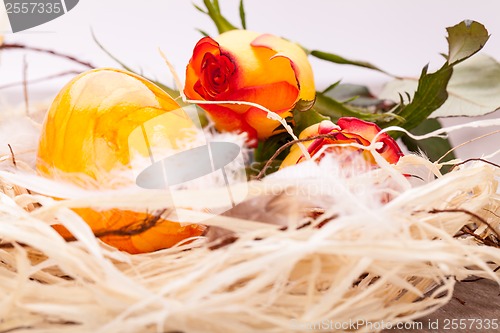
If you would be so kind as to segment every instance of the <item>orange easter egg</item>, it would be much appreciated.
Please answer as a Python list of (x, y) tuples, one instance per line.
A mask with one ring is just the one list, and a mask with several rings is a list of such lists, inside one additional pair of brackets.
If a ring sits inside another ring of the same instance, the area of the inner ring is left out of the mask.
[[(169, 142), (175, 147), (175, 138), (182, 138), (187, 131), (196, 129), (189, 117), (184, 117), (179, 105), (166, 92), (147, 80), (132, 73), (116, 69), (97, 69), (80, 74), (68, 83), (58, 94), (47, 113), (43, 126), (39, 143), (36, 168), (41, 175), (51, 178), (66, 181), (85, 188), (114, 189), (118, 186), (113, 180), (116, 170), (131, 172), (130, 134), (137, 128), (156, 117), (171, 113), (173, 121), (154, 126), (152, 135), (153, 145), (160, 145), (164, 142)], [(74, 209), (104, 242), (121, 250), (131, 253), (149, 252), (170, 247), (187, 238), (201, 235), (205, 227), (194, 224), (187, 225), (156, 218), (151, 212), (139, 212), (118, 209), (98, 210), (87, 208)], [(62, 236), (70, 238), (71, 234), (62, 225), (56, 225), (55, 228)], [(144, 223), (153, 221), (153, 227), (141, 230)], [(147, 157), (147, 149), (137, 153)], [(82, 182), (82, 175), (92, 181)]]

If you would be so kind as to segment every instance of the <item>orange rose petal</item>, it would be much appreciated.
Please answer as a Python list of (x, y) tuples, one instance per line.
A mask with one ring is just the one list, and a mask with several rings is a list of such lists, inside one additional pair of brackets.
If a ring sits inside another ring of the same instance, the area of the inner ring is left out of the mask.
[[(298, 145), (294, 144), (291, 148), (290, 152), (285, 158), (281, 164), (280, 169), (297, 164), (302, 157), (303, 159), (303, 155), (301, 151), (298, 146)], [(302, 143), (305, 147), (307, 149), (309, 148), (313, 141), (307, 141)]]
[(249, 144), (257, 139), (257, 131), (246, 122), (244, 118), (244, 114), (239, 114), (235, 112), (231, 109), (222, 105), (203, 105), (204, 108), (208, 113), (210, 117), (214, 122), (216, 127), (219, 131), (234, 132), (240, 133), (245, 132), (248, 134), (248, 138)]
[(186, 79), (184, 91), (185, 94), (188, 98), (197, 100), (201, 99), (201, 100), (205, 99), (196, 91), (195, 87), (200, 77), (202, 66), (202, 64), (205, 54), (208, 53), (215, 55), (220, 55), (220, 50), (219, 45), (216, 41), (209, 37), (204, 37), (197, 43), (194, 49), (193, 54), (186, 69)]
[(315, 96), (315, 89), (313, 72), (309, 62), (305, 53), (300, 46), (273, 35), (269, 34), (263, 34), (252, 41), (251, 45), (255, 47), (263, 47), (271, 49), (277, 53), (273, 57), (283, 57), (288, 59), (294, 71), (297, 82), (300, 88), (300, 99), (307, 100), (314, 100)]
[[(317, 123), (308, 127), (301, 132), (299, 136), (299, 139), (303, 139), (314, 136), (318, 134), (321, 123)], [(292, 149), (298, 149), (298, 147), (299, 146), (296, 145), (292, 146)]]
[(341, 117), (337, 122), (337, 124), (343, 131), (357, 134), (361, 136), (369, 141), (373, 140), (373, 138), (382, 130), (374, 123), (368, 122), (357, 118), (351, 117)]
[[(350, 133), (341, 132), (335, 129), (331, 132), (332, 138), (323, 138), (314, 140), (312, 144), (308, 147), (308, 151), (311, 156), (316, 155), (324, 147), (330, 145), (334, 145), (331, 147), (326, 148), (326, 151), (332, 152), (341, 156), (341, 163), (348, 163), (350, 158), (356, 155), (362, 154), (365, 160), (375, 166), (376, 163), (372, 155), (369, 151), (354, 147), (346, 146), (335, 146), (336, 145), (351, 144), (356, 143), (365, 146), (369, 146), (370, 142), (358, 135)], [(302, 154), (296, 163), (301, 162), (305, 160), (304, 156)], [(324, 155), (321, 155), (318, 159), (318, 161), (322, 159)], [(346, 153), (350, 151), (350, 155)]]
[[(279, 133), (285, 131), (285, 130), (281, 125), (279, 121), (267, 118), (268, 113), (257, 108), (251, 108), (245, 115), (245, 119), (248, 124), (253, 128), (258, 128), (258, 139), (263, 140), (271, 136)], [(283, 119), (292, 115), (291, 111), (286, 111), (279, 114)]]
[(319, 125), (317, 131), (317, 133), (322, 134), (327, 134), (333, 131), (334, 130), (339, 129), (339, 127), (332, 122), (328, 120), (323, 120)]
[[(247, 88), (239, 90), (237, 96), (231, 96), (238, 100), (244, 100), (253, 102), (262, 105), (266, 105), (267, 108), (276, 113), (284, 119), (292, 115), (290, 111), (293, 107), (299, 92), (297, 88), (285, 82), (278, 82), (273, 84), (262, 86)], [(252, 127), (258, 129), (258, 139), (264, 139), (274, 134), (280, 133), (276, 130), (280, 125), (279, 121), (268, 118), (267, 112), (257, 108), (250, 108), (245, 114), (245, 121)]]
[(296, 76), (289, 59), (282, 57), (273, 58), (276, 54), (275, 50), (265, 47), (253, 47), (252, 42), (262, 34), (245, 30), (234, 30), (219, 35), (216, 39), (220, 45), (221, 53), (231, 58), (236, 65), (238, 71), (233, 79), (238, 81), (234, 88), (242, 88), (268, 84), (281, 81), (285, 81), (293, 85), (298, 86)]
[(284, 81), (269, 84), (243, 88), (226, 95), (227, 99), (239, 101), (243, 101), (252, 102), (264, 106), (270, 110), (279, 113), (283, 110), (287, 111), (293, 108), (299, 94), (299, 91), (297, 87)]
[(188, 99), (197, 100), (203, 100), (202, 96), (197, 92), (195, 88), (198, 83), (199, 83), (198, 79), (198, 75), (195, 72), (194, 68), (190, 65), (189, 64), (186, 70), (186, 78), (184, 90), (184, 93)]
[[(338, 120), (337, 124), (341, 127), (343, 131), (358, 134), (371, 142), (381, 130), (380, 127), (373, 123), (362, 120), (352, 117), (343, 117)], [(400, 157), (404, 155), (394, 139), (386, 133), (383, 133), (378, 136), (377, 142), (383, 142), (383, 147), (377, 151), (390, 163), (393, 164), (397, 163)]]
[(209, 37), (204, 37), (197, 43), (193, 51), (193, 55), (190, 61), (190, 65), (195, 69), (195, 73), (199, 75), (199, 71), (202, 67), (203, 58), (206, 53), (210, 53), (214, 55), (220, 55), (220, 46), (216, 41)]
[[(234, 30), (219, 35), (215, 40), (205, 37), (198, 42), (186, 70), (186, 85), (184, 91), (188, 98), (212, 101), (245, 101), (259, 104), (283, 116), (288, 116), (299, 99), (314, 100), (315, 92), (312, 71), (305, 52), (297, 45), (277, 37), (244, 30)], [(243, 105), (220, 105), (223, 109), (204, 104), (200, 106), (208, 111), (219, 130), (246, 131), (250, 128), (249, 138), (267, 139), (280, 124), (276, 121), (268, 119), (265, 112)], [(227, 110), (240, 115), (232, 115)]]
[[(329, 140), (335, 141), (330, 143), (337, 143), (341, 144), (346, 143), (357, 143), (364, 146), (368, 146), (370, 145), (370, 141), (360, 135), (354, 133), (350, 133), (345, 131), (340, 131), (335, 134), (335, 139), (326, 139)], [(357, 150), (358, 148), (353, 147)]]
[[(315, 155), (323, 146), (331, 144), (342, 144), (357, 143), (364, 146), (369, 146), (374, 137), (380, 132), (380, 128), (376, 124), (350, 117), (339, 118), (337, 126), (330, 121), (323, 121), (320, 123), (312, 125), (302, 131), (299, 138), (304, 139), (308, 137), (313, 137), (319, 134), (331, 134), (332, 138), (318, 138), (311, 142), (304, 142), (311, 156)], [(382, 133), (377, 139), (377, 142), (383, 142), (383, 147), (377, 150), (385, 160), (394, 165), (403, 154), (395, 140), (386, 133)], [(281, 164), (280, 169), (303, 161), (304, 157), (296, 144), (291, 149), (289, 154)], [(346, 151), (351, 151), (361, 153), (367, 162), (377, 165), (371, 153), (371, 152), (353, 147), (334, 147), (332, 150), (339, 153)]]
[(400, 157), (404, 156), (404, 155), (400, 148), (394, 139), (388, 135), (382, 138), (382, 140), (378, 140), (378, 141), (383, 142), (384, 146), (380, 149), (377, 150), (381, 155), (383, 157), (391, 164), (395, 164), (399, 161)]

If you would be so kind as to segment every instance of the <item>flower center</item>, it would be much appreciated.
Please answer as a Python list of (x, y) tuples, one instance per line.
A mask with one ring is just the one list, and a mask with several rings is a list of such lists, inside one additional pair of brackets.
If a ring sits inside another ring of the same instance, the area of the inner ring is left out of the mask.
[(235, 70), (235, 66), (227, 56), (221, 55), (216, 56), (210, 53), (206, 53), (203, 58), (200, 80), (201, 85), (205, 94), (201, 94), (207, 97), (209, 96), (213, 98), (220, 94), (228, 91), (231, 77)]

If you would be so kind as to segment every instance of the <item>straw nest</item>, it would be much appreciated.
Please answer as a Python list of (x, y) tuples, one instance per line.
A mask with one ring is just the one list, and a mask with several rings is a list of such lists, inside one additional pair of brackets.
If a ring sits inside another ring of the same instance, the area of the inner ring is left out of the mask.
[[(209, 213), (217, 207), (220, 188), (176, 190), (178, 197), (186, 201), (177, 208), (196, 219), (202, 219), (211, 228), (207, 235), (156, 253), (132, 255), (115, 250), (96, 239), (88, 227), (70, 208), (75, 207), (146, 209), (152, 212), (165, 210), (166, 196), (161, 191), (134, 189), (103, 192), (89, 192), (36, 177), (18, 155), (14, 169), (12, 156), (7, 154), (2, 158), (0, 211), (0, 332), (287, 332), (344, 330), (342, 324), (358, 321), (372, 324), (349, 326), (346, 330), (361, 332), (377, 331), (375, 323), (410, 321), (435, 310), (449, 301), (456, 281), (472, 275), (499, 281), (500, 250), (498, 246), (500, 198), (496, 188), (500, 171), (496, 166), (480, 161), (464, 163), (442, 177), (435, 164), (415, 155), (407, 155), (395, 166), (382, 165), (380, 169), (346, 173), (333, 158), (324, 157), (321, 163), (306, 162), (241, 186), (249, 186), (245, 202), (218, 217)], [(56, 222), (64, 225), (75, 235), (76, 241), (66, 242), (50, 226)], [(55, 201), (53, 197), (68, 198)]]

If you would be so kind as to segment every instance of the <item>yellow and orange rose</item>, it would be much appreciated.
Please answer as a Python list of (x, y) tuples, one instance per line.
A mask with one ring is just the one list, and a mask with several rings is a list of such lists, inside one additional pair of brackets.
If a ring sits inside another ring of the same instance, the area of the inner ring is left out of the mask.
[[(301, 132), (299, 139), (311, 138), (320, 135), (328, 135), (328, 137), (320, 138), (304, 142), (309, 154), (313, 156), (317, 153), (326, 145), (355, 143), (365, 146), (369, 146), (374, 138), (378, 135), (376, 142), (380, 142), (381, 146), (377, 151), (380, 155), (390, 163), (395, 164), (403, 154), (397, 143), (392, 137), (385, 133), (379, 134), (381, 130), (376, 124), (351, 117), (344, 117), (339, 119), (336, 125), (330, 121), (324, 121), (310, 126)], [(326, 149), (327, 151), (341, 155), (344, 159), (350, 154), (345, 154), (351, 152), (355, 155), (361, 154), (368, 163), (375, 167), (376, 163), (370, 151), (355, 147), (343, 146), (333, 146)], [(297, 145), (293, 145), (288, 155), (282, 163), (280, 168), (297, 164), (305, 160), (304, 156)]]
[[(218, 101), (243, 101), (257, 103), (285, 118), (291, 116), (291, 111), (299, 100), (312, 101), (316, 98), (312, 69), (305, 53), (298, 45), (269, 34), (261, 34), (245, 30), (233, 30), (224, 33), (214, 39), (207, 37), (201, 39), (195, 46), (192, 57), (186, 69), (186, 82), (184, 91), (187, 97), (195, 100)], [(218, 130), (224, 131), (247, 132), (250, 145), (256, 145), (257, 140), (263, 140), (276, 133), (276, 129), (280, 124), (276, 120), (268, 119), (266, 112), (252, 106), (227, 104), (209, 105), (201, 105), (209, 114)]]

